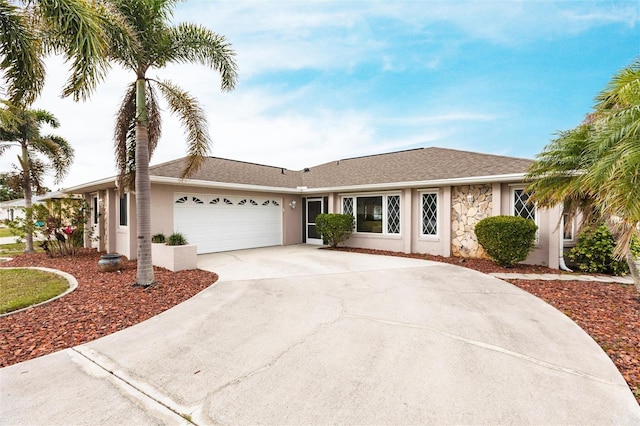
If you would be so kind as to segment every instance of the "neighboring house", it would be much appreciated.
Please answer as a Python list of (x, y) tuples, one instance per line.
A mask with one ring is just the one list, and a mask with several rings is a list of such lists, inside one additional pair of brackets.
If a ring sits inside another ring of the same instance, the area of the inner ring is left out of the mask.
[[(25, 203), (24, 198), (0, 202), (0, 220), (7, 220), (11, 221), (24, 218)], [(43, 195), (35, 196), (31, 199), (33, 204), (40, 204), (44, 202), (49, 199), (65, 198), (65, 192), (56, 191), (54, 192), (50, 192)]]
[[(539, 225), (538, 242), (526, 262), (559, 267), (560, 237), (557, 226), (561, 213), (561, 209), (539, 210), (528, 203), (523, 178), (532, 160), (439, 148), (422, 148), (404, 151), (339, 160), (298, 171), (213, 157), (207, 158), (198, 172), (189, 179), (179, 179), (185, 164), (184, 158), (150, 167), (151, 183), (151, 234), (180, 232), (203, 253), (279, 245), (323, 243), (315, 228), (315, 217), (322, 212), (352, 213), (356, 218), (356, 229), (345, 245), (356, 247), (447, 256), (476, 257), (483, 254), (474, 233), (474, 225), (484, 217), (496, 215), (517, 215), (533, 219)], [(116, 252), (136, 258), (135, 193), (118, 193), (115, 183), (115, 177), (71, 187), (65, 191), (84, 195), (92, 207), (91, 225), (100, 239), (93, 245), (101, 251)]]

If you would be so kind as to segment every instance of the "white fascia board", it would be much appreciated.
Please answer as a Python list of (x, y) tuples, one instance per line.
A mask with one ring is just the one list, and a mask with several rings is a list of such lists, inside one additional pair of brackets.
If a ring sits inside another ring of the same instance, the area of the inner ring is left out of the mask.
[(86, 183), (72, 187), (62, 189), (61, 192), (68, 193), (82, 193), (111, 188), (116, 188), (116, 176), (111, 177)]
[(247, 191), (260, 192), (278, 193), (299, 194), (301, 191), (295, 188), (276, 187), (257, 185), (233, 183), (188, 179), (183, 179), (171, 177), (152, 176), (150, 177), (151, 183), (162, 184), (166, 184), (186, 186), (192, 186), (222, 189)]
[(446, 186), (461, 185), (486, 184), (487, 183), (524, 182), (525, 173), (518, 173), (516, 174), (500, 175), (457, 178), (419, 181), (399, 182), (344, 186), (334, 187), (314, 188), (303, 191), (306, 192), (340, 192), (363, 191), (368, 192), (378, 190), (386, 190), (408, 188), (429, 188)]
[[(517, 173), (515, 174), (484, 176), (432, 180), (384, 183), (328, 187), (310, 188), (302, 186), (295, 188), (277, 187), (235, 183), (221, 182), (158, 176), (150, 176), (151, 183), (159, 184), (176, 185), (246, 191), (294, 194), (310, 194), (332, 192), (374, 191), (407, 188), (419, 188), (492, 183), (513, 182), (524, 182), (525, 173)], [(99, 189), (114, 188), (116, 176), (64, 189), (63, 192), (74, 193), (92, 192)]]

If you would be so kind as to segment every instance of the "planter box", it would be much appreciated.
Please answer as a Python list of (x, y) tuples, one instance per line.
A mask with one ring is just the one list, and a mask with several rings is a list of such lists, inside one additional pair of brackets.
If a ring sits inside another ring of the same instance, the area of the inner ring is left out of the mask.
[(193, 269), (197, 269), (197, 246), (192, 244), (177, 246), (169, 246), (162, 243), (152, 243), (152, 258), (153, 264), (170, 270), (174, 272), (184, 270)]

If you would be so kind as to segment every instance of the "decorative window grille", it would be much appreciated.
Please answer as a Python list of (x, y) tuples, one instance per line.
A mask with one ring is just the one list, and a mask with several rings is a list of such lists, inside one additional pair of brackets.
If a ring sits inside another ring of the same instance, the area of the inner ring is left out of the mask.
[(250, 199), (249, 202), (252, 205), (256, 206), (259, 204), (254, 200)]
[(177, 199), (175, 203), (178, 204), (182, 204), (187, 202), (188, 201), (188, 197), (186, 196), (182, 196), (184, 197), (180, 197), (178, 200)]
[(434, 236), (438, 234), (438, 217), (437, 213), (438, 209), (438, 199), (436, 193), (422, 193), (422, 235), (427, 235)]
[(196, 197), (192, 197), (192, 201), (196, 204), (204, 204), (204, 202), (200, 199)]
[(223, 201), (226, 205), (233, 205), (233, 202), (226, 198), (224, 198)]
[(273, 200), (271, 200), (271, 203), (276, 206), (279, 206), (280, 205), (277, 201)]
[(400, 195), (388, 195), (387, 198), (387, 233), (392, 234), (400, 234)]
[(514, 189), (513, 193), (514, 197), (514, 205), (513, 203), (514, 213), (513, 211), (514, 216), (518, 216), (535, 221), (536, 219), (535, 210), (535, 205), (529, 202), (529, 194), (525, 190), (521, 189)]
[(268, 206), (270, 202), (268, 199), (266, 202), (265, 200), (262, 204), (262, 206)]
[(342, 213), (345, 214), (349, 214), (353, 215), (353, 198), (349, 197), (342, 199)]
[(213, 204), (214, 205), (219, 203), (220, 199), (219, 197), (212, 199), (209, 203), (209, 204)]

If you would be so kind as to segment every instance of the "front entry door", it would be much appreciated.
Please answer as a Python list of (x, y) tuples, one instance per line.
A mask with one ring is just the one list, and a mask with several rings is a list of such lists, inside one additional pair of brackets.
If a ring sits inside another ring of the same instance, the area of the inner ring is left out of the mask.
[(306, 202), (306, 211), (307, 215), (306, 220), (307, 240), (305, 241), (309, 244), (313, 244), (322, 245), (323, 242), (320, 235), (316, 231), (316, 226), (315, 222), (318, 215), (322, 213), (323, 209), (323, 198), (308, 198)]

